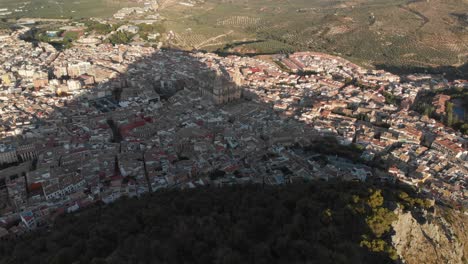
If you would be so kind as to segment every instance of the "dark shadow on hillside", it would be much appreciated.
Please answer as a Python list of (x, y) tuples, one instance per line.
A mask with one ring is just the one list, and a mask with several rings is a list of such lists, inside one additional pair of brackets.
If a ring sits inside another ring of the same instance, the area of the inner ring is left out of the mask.
[(398, 66), (381, 64), (375, 65), (377, 69), (381, 69), (398, 75), (418, 73), (427, 74), (438, 74), (442, 75), (447, 79), (451, 81), (458, 79), (468, 79), (468, 62), (458, 67), (450, 66), (428, 67), (420, 67), (402, 66)]
[[(3, 163), (0, 172), (4, 199), (3, 214), (9, 214), (4, 225), (10, 228), (20, 223), (18, 213), (32, 212), (41, 231), (18, 238), (21, 243), (1, 242), (0, 253), (10, 263), (62, 263), (80, 259), (85, 263), (127, 263), (145, 255), (144, 264), (155, 258), (165, 263), (196, 262), (209, 263), (221, 258), (223, 263), (238, 263), (239, 259), (252, 263), (279, 263), (286, 255), (300, 262), (323, 263), (320, 259), (327, 259), (331, 263), (347, 263), (351, 260), (363, 263), (391, 263), (388, 254), (371, 252), (360, 246), (361, 234), (370, 232), (363, 215), (357, 215), (342, 208), (342, 203), (351, 199), (349, 194), (332, 191), (321, 197), (320, 205), (316, 208), (313, 200), (305, 201), (284, 199), (275, 204), (285, 212), (278, 212), (266, 203), (254, 205), (260, 216), (248, 213), (250, 221), (233, 206), (239, 202), (249, 203), (242, 192), (232, 194), (226, 207), (221, 196), (211, 200), (199, 194), (219, 193), (219, 189), (202, 189), (193, 203), (188, 203), (191, 192), (181, 194), (185, 201), (178, 198), (177, 192), (157, 192), (154, 197), (145, 193), (168, 187), (223, 186), (244, 182), (258, 184), (247, 188), (261, 197), (269, 178), (261, 175), (282, 174), (275, 184), (299, 183), (309, 187), (313, 195), (321, 195), (312, 182), (307, 185), (303, 178), (292, 177), (288, 164), (276, 153), (268, 149), (268, 145), (285, 144), (292, 161), (301, 155), (309, 155), (311, 163), (296, 162), (311, 179), (327, 169), (329, 163), (360, 166), (365, 171), (379, 170), (372, 163), (362, 164), (356, 149), (341, 148), (336, 140), (284, 115), (280, 119), (269, 104), (254, 96), (238, 99), (242, 86), (238, 74), (215, 58), (209, 59), (178, 50), (154, 51), (141, 58), (123, 47), (101, 64), (83, 64), (76, 76), (57, 76), (61, 69), (49, 68), (50, 78), (68, 82), (57, 94), (40, 96), (47, 99), (61, 98), (48, 114), (34, 108), (34, 127), (24, 130), (19, 136), (0, 139), (0, 143), (11, 148), (10, 162)], [(239, 149), (239, 138), (234, 129), (243, 129), (259, 144)], [(88, 206), (92, 208), (75, 215), (89, 215), (82, 221), (73, 216), (59, 217), (55, 226), (49, 230), (49, 225), (59, 214)], [(32, 104), (40, 99), (39, 95), (23, 90), (24, 99)], [(235, 228), (224, 226), (215, 232), (206, 228), (215, 226), (211, 221), (234, 224)], [(174, 210), (167, 205), (185, 209), (168, 219), (165, 210)], [(141, 198), (120, 200), (119, 205), (102, 205), (126, 196)], [(27, 113), (18, 102), (14, 107), (20, 116)], [(369, 185), (357, 182), (348, 184), (359, 186), (366, 192)], [(391, 209), (396, 208), (396, 200), (390, 200), (386, 206)], [(265, 236), (273, 229), (278, 231), (273, 238)], [(261, 171), (261, 161), (272, 165)], [(13, 126), (2, 124), (6, 131), (12, 130)], [(150, 250), (163, 254), (154, 257)], [(341, 208), (335, 218), (333, 209)], [(165, 224), (164, 229), (158, 230), (158, 224)], [(354, 227), (363, 232), (353, 234)], [(87, 91), (77, 96), (78, 91)], [(319, 222), (315, 216), (321, 215)]]

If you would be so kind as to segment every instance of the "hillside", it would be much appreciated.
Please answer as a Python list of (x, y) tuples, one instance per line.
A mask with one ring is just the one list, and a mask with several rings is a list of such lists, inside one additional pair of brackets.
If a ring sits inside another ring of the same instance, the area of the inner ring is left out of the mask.
[[(410, 256), (409, 250), (416, 245), (426, 246), (425, 242), (412, 240), (409, 245), (392, 247), (392, 234), (397, 234), (405, 228), (414, 228), (420, 225), (438, 225), (433, 221), (435, 214), (429, 213), (423, 216), (422, 212), (434, 210), (430, 202), (420, 198), (408, 187), (382, 186), (351, 182), (326, 183), (321, 181), (306, 184), (277, 187), (264, 187), (255, 185), (184, 190), (166, 190), (136, 199), (123, 199), (109, 206), (97, 205), (78, 213), (58, 218), (53, 229), (24, 236), (15, 243), (0, 242), (0, 263), (287, 263), (392, 263), (399, 258), (397, 251), (404, 257)], [(464, 249), (454, 252), (447, 263), (461, 263)], [(438, 252), (426, 247), (428, 263), (440, 263), (435, 256)], [(463, 244), (453, 232), (451, 245)], [(439, 239), (452, 229), (438, 229)], [(401, 225), (402, 221), (408, 221), (413, 224)], [(418, 239), (432, 239), (430, 235)], [(409, 258), (407, 263), (418, 263)], [(441, 252), (448, 249), (436, 248)], [(465, 219), (456, 223), (466, 223)]]
[(265, 1), (261, 0), (239, 1), (205, 0), (190, 6), (181, 5), (176, 1), (167, 1), (160, 11), (165, 20), (167, 28), (176, 34), (171, 43), (178, 47), (189, 49), (198, 49), (228, 53), (258, 54), (288, 52), (302, 50), (322, 51), (346, 57), (363, 65), (379, 67), (397, 72), (426, 71), (447, 71), (459, 73), (457, 67), (461, 67), (468, 59), (468, 25), (465, 15), (468, 11), (468, 3), (463, 0), (433, 0), (429, 1), (409, 0), (386, 1), (382, 0), (330, 1), (319, 0), (311, 1), (297, 0), (283, 1), (275, 0)]
[(28, 1), (24, 0), (0, 0), (0, 9), (7, 9), (3, 12), (0, 11), (0, 19), (11, 18), (60, 18), (65, 19), (72, 18), (77, 19), (81, 18), (102, 17), (106, 17), (110, 16), (121, 8), (138, 5), (137, 1), (123, 0), (116, 1), (110, 0), (82, 0), (78, 1), (66, 0), (59, 0), (55, 1), (41, 0)]

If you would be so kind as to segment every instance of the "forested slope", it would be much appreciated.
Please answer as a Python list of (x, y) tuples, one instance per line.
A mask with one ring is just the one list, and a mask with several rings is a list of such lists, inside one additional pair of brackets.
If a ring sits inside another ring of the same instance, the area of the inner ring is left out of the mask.
[(15, 241), (0, 242), (0, 263), (204, 263), (391, 263), (398, 258), (395, 249), (391, 246), (392, 222), (398, 218), (393, 211), (397, 206), (401, 208), (430, 207), (426, 199), (413, 198), (415, 194), (408, 188), (389, 186), (374, 186), (366, 183), (348, 182), (314, 182), (306, 184), (278, 187), (253, 185), (216, 188), (204, 188), (188, 190), (164, 190), (140, 198), (124, 199), (110, 205), (96, 205), (83, 211), (58, 218), (51, 229), (28, 234)]

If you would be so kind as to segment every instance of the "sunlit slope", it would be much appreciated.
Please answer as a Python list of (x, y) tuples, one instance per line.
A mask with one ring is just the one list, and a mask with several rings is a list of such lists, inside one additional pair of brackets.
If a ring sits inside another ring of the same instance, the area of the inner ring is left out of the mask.
[(0, 0), (0, 9), (9, 9), (5, 11), (0, 11), (0, 14), (3, 12), (12, 14), (0, 15), (1, 18), (21, 18), (25, 17), (44, 18), (77, 18), (100, 17), (105, 17), (110, 16), (119, 9), (127, 6), (136, 5), (125, 0), (45, 0), (35, 0), (31, 1), (19, 0)]
[(339, 1), (317, 0), (313, 1), (303, 0), (260, 0), (238, 1), (209, 0), (190, 6), (184, 5), (177, 1), (166, 1), (161, 13), (167, 20), (168, 28), (176, 33), (172, 43), (179, 47), (193, 49), (219, 50), (224, 52), (261, 53), (288, 52), (292, 50), (319, 50), (348, 57), (363, 64), (374, 65), (434, 67), (444, 65), (460, 65), (467, 61), (468, 51), (468, 21), (464, 16), (468, 11), (468, 3), (464, 0), (444, 0), (416, 1), (398, 0), (394, 1), (374, 0)]

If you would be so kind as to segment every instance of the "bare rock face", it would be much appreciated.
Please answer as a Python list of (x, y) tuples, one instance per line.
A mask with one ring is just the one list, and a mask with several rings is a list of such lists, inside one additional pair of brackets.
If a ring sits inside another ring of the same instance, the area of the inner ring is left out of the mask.
[(405, 213), (398, 211), (399, 219), (393, 223), (393, 228), (395, 232), (392, 238), (392, 242), (403, 262), (409, 264), (467, 264), (467, 249), (468, 241), (466, 241), (468, 229), (466, 229), (468, 221), (466, 217), (462, 215), (458, 216), (453, 225), (448, 222), (445, 217), (432, 215), (426, 216), (427, 221), (423, 223), (419, 223), (410, 212)]

